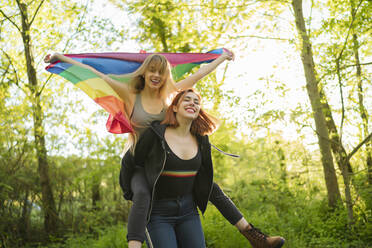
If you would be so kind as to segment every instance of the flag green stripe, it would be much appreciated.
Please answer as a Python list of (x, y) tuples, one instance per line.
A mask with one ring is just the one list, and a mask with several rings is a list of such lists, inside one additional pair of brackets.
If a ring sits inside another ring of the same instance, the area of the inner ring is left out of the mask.
[(180, 64), (176, 66), (172, 69), (172, 75), (174, 80), (176, 81), (180, 79), (184, 74), (189, 72), (195, 67), (200, 65), (201, 64), (188, 63), (186, 64)]
[(90, 70), (85, 68), (79, 67), (81, 66), (72, 65), (72, 66), (60, 73), (59, 75), (70, 81), (74, 84), (76, 84), (79, 82), (84, 81), (88, 79), (95, 78), (98, 76)]

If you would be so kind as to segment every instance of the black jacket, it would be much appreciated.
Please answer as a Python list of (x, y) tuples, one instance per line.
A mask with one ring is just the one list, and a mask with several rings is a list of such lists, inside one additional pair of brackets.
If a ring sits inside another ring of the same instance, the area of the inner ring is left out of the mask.
[[(124, 198), (131, 201), (133, 194), (130, 185), (131, 179), (136, 166), (143, 166), (145, 169), (145, 174), (152, 191), (150, 210), (151, 213), (155, 185), (160, 175), (164, 168), (165, 162), (167, 158), (167, 152), (165, 149), (164, 136), (166, 125), (162, 125), (155, 121), (142, 135), (137, 144), (135, 150), (133, 157), (128, 151), (122, 159), (122, 168), (120, 174), (120, 184), (124, 192)], [(194, 199), (199, 209), (204, 213), (212, 190), (213, 182), (213, 168), (211, 156), (211, 146), (209, 142), (208, 136), (197, 136), (198, 143), (202, 156), (202, 164), (195, 178), (193, 193)]]

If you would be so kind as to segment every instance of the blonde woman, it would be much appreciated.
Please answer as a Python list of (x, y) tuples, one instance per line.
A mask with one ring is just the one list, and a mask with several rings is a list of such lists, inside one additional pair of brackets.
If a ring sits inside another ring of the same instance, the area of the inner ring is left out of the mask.
[[(139, 68), (135, 72), (123, 76), (131, 78), (130, 84), (124, 84), (98, 71), (92, 67), (74, 60), (61, 54), (47, 55), (44, 60), (47, 64), (58, 60), (85, 68), (90, 70), (107, 82), (123, 100), (125, 98), (125, 111), (136, 133), (131, 134), (133, 145), (131, 150), (133, 151), (138, 138), (151, 123), (155, 120), (163, 121), (168, 104), (168, 100), (177, 90), (191, 88), (201, 79), (216, 69), (218, 65), (225, 61), (234, 59), (234, 54), (230, 52), (225, 51), (222, 55), (210, 63), (201, 67), (198, 71), (186, 78), (176, 83), (172, 80), (170, 63), (163, 55), (157, 54), (149, 55)], [(128, 200), (133, 200), (133, 205), (129, 215), (127, 240), (130, 248), (140, 247), (145, 239), (145, 229), (147, 222), (147, 215), (150, 204), (150, 197), (151, 193), (142, 168), (129, 168), (126, 165), (130, 159), (130, 150), (123, 156), (120, 183), (125, 192), (124, 197)], [(236, 226), (243, 234), (247, 230), (253, 230), (249, 224), (231, 201), (214, 182), (211, 194), (210, 200), (230, 223)], [(231, 217), (231, 212), (235, 214)]]

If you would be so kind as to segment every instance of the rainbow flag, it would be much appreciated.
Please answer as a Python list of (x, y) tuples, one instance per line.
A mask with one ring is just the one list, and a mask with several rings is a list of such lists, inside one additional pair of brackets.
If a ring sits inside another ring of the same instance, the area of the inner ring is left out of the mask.
[[(60, 61), (56, 61), (46, 67), (46, 70), (52, 73), (57, 74), (63, 77), (85, 92), (85, 93), (110, 114), (106, 127), (109, 132), (118, 134), (121, 133), (134, 132), (124, 110), (125, 99), (121, 99), (111, 87), (102, 79), (88, 69)], [(75, 60), (93, 67), (97, 70), (105, 74), (109, 74), (115, 79), (124, 83), (128, 83), (128, 78), (122, 77), (115, 77), (115, 75), (121, 75), (130, 73), (135, 71), (141, 64), (151, 53), (86, 53), (82, 54), (66, 54), (64, 55)], [(172, 66), (172, 75), (175, 80), (179, 79), (193, 68), (203, 63), (209, 63), (221, 55), (225, 49), (221, 48), (205, 53), (159, 53), (166, 57)]]

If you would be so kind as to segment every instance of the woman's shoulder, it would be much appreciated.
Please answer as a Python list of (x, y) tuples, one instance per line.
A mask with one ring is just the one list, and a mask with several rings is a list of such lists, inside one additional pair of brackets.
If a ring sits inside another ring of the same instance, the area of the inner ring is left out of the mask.
[(207, 135), (196, 135), (197, 140), (200, 145), (202, 146), (206, 146), (210, 145), (209, 138), (209, 136)]
[(164, 129), (165, 131), (166, 126), (165, 124), (161, 124), (161, 122), (156, 120), (157, 121), (153, 121), (149, 127), (144, 131), (143, 132), (139, 138), (139, 140), (145, 139), (146, 140), (163, 137)]
[(152, 129), (154, 128), (149, 127), (144, 131), (142, 131), (144, 132), (140, 135), (139, 140), (152, 138), (156, 136), (154, 135), (156, 135), (154, 130)]
[(205, 141), (209, 141), (209, 135), (205, 135), (195, 134), (196, 137), (201, 140)]

